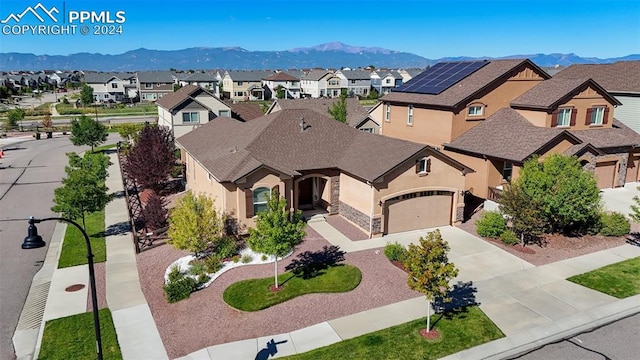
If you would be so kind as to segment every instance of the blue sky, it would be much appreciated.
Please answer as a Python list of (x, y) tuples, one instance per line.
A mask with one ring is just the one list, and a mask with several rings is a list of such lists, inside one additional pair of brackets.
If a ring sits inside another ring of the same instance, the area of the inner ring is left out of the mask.
[[(516, 0), (465, 1), (461, 0), (422, 1), (314, 0), (244, 0), (238, 1), (218, 0), (0, 0), (0, 21), (13, 13), (20, 13), (28, 6), (34, 6), (40, 2), (47, 10), (55, 6), (62, 14), (71, 11), (110, 11), (112, 19), (117, 11), (124, 11), (126, 19), (122, 25), (122, 35), (41, 35), (21, 34), (15, 35), (0, 33), (0, 52), (14, 52), (55, 55), (83, 52), (117, 54), (143, 47), (148, 49), (173, 50), (194, 47), (239, 46), (248, 50), (284, 50), (335, 41), (357, 46), (378, 47), (414, 53), (429, 58), (452, 56), (498, 56), (541, 53), (575, 53), (584, 57), (616, 57), (640, 52), (640, 0), (562, 0), (558, 1)], [(30, 15), (22, 19), (21, 25), (39, 23)], [(10, 21), (0, 26), (17, 24)]]

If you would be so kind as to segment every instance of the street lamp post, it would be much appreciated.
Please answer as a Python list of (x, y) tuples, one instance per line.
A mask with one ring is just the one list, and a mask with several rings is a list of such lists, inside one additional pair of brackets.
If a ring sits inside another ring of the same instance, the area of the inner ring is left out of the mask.
[(77, 223), (69, 219), (57, 217), (53, 217), (41, 219), (37, 219), (31, 216), (28, 221), (29, 225), (28, 230), (28, 236), (23, 240), (22, 249), (32, 249), (44, 247), (46, 244), (38, 233), (35, 224), (46, 221), (55, 220), (65, 222), (73, 225), (80, 230), (85, 239), (87, 248), (87, 255), (89, 271), (89, 276), (92, 300), (94, 324), (96, 340), (97, 354), (97, 360), (103, 360), (102, 349), (102, 345), (99, 320), (97, 298), (95, 278), (93, 256), (89, 238), (85, 230)]

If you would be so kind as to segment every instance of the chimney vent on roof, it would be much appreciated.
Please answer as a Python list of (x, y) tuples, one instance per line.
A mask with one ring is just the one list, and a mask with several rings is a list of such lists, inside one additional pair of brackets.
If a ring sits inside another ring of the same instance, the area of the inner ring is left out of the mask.
[(309, 126), (306, 122), (303, 116), (300, 120), (299, 124), (301, 132), (307, 131), (306, 130)]

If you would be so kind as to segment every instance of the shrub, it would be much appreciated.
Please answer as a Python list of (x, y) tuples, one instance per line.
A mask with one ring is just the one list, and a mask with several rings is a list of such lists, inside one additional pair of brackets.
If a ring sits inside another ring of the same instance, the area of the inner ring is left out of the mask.
[(178, 266), (173, 266), (171, 269), (170, 273), (168, 275), (168, 281), (171, 282), (175, 282), (184, 278), (184, 276), (179, 270)]
[(261, 258), (263, 260), (261, 261), (266, 261), (268, 259), (267, 255), (263, 254)]
[(242, 256), (241, 261), (241, 262), (245, 264), (249, 263), (254, 260), (253, 259), (251, 255), (246, 254)]
[(513, 231), (509, 230), (505, 230), (500, 234), (500, 238), (502, 242), (508, 245), (514, 245), (518, 243), (519, 241), (517, 236)]
[(217, 254), (213, 254), (201, 260), (205, 267), (207, 273), (214, 273), (218, 271), (221, 267), (222, 266), (221, 262), (222, 258), (218, 255)]
[(212, 278), (205, 273), (201, 273), (203, 274), (198, 275), (197, 282), (197, 286), (203, 285), (211, 279)]
[(188, 277), (183, 277), (182, 279), (175, 281), (171, 281), (164, 286), (163, 288), (166, 298), (169, 303), (173, 303), (189, 297), (191, 292), (193, 292), (197, 287), (197, 282), (195, 279)]
[(237, 246), (235, 238), (228, 236), (223, 236), (215, 243), (215, 247), (214, 252), (221, 258), (229, 258), (236, 254)]
[(189, 270), (190, 275), (199, 276), (206, 273), (207, 268), (206, 264), (202, 261), (195, 261), (191, 266)]
[(482, 216), (475, 222), (477, 233), (481, 236), (485, 237), (496, 238), (500, 236), (507, 229), (506, 222), (502, 215), (499, 213), (494, 211), (490, 211), (482, 214)]
[(628, 234), (630, 231), (630, 223), (628, 219), (622, 214), (618, 212), (613, 212), (611, 213), (600, 213), (600, 219), (601, 225), (600, 234), (604, 236), (620, 236)]
[(406, 256), (407, 251), (400, 243), (394, 242), (396, 243), (387, 243), (384, 249), (384, 253), (387, 258), (391, 261), (398, 261), (403, 262)]

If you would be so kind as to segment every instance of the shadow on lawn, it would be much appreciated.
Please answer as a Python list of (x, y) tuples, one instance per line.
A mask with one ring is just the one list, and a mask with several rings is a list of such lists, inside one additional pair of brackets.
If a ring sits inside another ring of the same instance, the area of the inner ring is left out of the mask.
[(479, 304), (476, 300), (475, 294), (477, 290), (472, 281), (466, 282), (461, 282), (461, 281), (453, 286), (447, 297), (450, 301), (445, 301), (443, 297), (436, 298), (432, 305), (436, 312), (441, 314), (440, 317), (432, 324), (435, 326), (437, 322), (444, 317), (450, 319), (457, 315), (467, 312), (467, 307), (479, 305)]
[(324, 246), (322, 250), (314, 252), (310, 251), (306, 251), (298, 255), (298, 258), (293, 260), (290, 264), (285, 267), (285, 270), (290, 271), (296, 276), (305, 279), (309, 279), (325, 273), (323, 272), (330, 267), (335, 266), (340, 262), (344, 261), (345, 252), (340, 250), (338, 246)]

